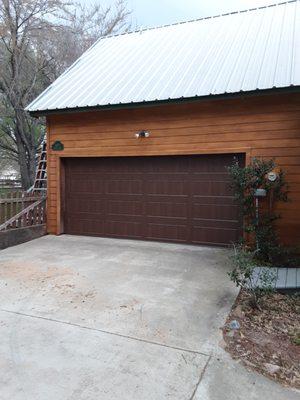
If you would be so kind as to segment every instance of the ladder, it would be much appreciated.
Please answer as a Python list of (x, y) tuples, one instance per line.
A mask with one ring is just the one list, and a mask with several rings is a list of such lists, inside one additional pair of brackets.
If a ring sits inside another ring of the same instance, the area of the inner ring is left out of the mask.
[(38, 193), (46, 195), (47, 187), (47, 144), (45, 139), (42, 143), (41, 147), (41, 151), (39, 161), (37, 166), (36, 175), (35, 179), (34, 184), (30, 190), (33, 194)]

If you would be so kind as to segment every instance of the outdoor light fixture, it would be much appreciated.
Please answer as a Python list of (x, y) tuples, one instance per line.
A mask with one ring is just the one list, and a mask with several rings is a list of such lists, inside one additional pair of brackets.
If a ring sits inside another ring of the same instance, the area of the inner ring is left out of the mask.
[(265, 197), (266, 195), (267, 194), (265, 189), (259, 188), (255, 190), (254, 196), (257, 197)]
[(148, 138), (150, 136), (150, 132), (143, 130), (135, 134), (136, 138)]

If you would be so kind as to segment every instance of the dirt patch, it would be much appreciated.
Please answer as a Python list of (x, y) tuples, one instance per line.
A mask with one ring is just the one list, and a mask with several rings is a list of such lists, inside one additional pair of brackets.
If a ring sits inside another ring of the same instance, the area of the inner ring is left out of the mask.
[[(234, 359), (239, 359), (247, 366), (265, 375), (272, 379), (291, 387), (300, 388), (300, 296), (292, 296), (275, 293), (266, 295), (261, 299), (261, 309), (254, 309), (249, 306), (249, 294), (245, 291), (241, 291), (223, 329), (223, 334), (226, 345), (226, 350), (231, 354)], [(235, 324), (237, 329), (231, 329)]]
[[(10, 262), (0, 263), (0, 287), (3, 292), (6, 288), (10, 294), (16, 294), (15, 299), (21, 300), (25, 297), (34, 295), (35, 299), (46, 297), (53, 300), (56, 304), (67, 303), (72, 304), (73, 308), (77, 308), (77, 306), (92, 303), (95, 296), (95, 292), (91, 283), (87, 278), (75, 272), (70, 268), (66, 266), (65, 267), (43, 264), (36, 262), (19, 262)], [(19, 293), (20, 297), (16, 297)]]
[(44, 266), (38, 263), (30, 262), (24, 262), (19, 261), (15, 262), (6, 262), (0, 264), (0, 279), (7, 279), (20, 280), (24, 282), (29, 281), (40, 282), (49, 279), (55, 279), (61, 277), (69, 276), (73, 275), (72, 270), (66, 267)]

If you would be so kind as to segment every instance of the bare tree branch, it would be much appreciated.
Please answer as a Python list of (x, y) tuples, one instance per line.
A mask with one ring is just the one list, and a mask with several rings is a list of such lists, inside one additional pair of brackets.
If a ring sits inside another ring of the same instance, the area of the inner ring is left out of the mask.
[(56, 0), (1, 0), (0, 5), (0, 149), (13, 158), (18, 157), (22, 180), (24, 187), (31, 186), (35, 172), (36, 155), (45, 131), (43, 121), (35, 120), (25, 113), (24, 108), (32, 100), (55, 79), (101, 36), (129, 29), (128, 19), (129, 13), (124, 0), (117, 0), (114, 6), (105, 8), (98, 3), (88, 7), (83, 2)]

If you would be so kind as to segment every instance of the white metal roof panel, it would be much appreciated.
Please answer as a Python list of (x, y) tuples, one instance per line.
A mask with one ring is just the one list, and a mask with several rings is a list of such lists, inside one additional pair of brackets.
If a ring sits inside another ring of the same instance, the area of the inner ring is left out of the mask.
[(294, 0), (283, 3), (219, 16), (114, 36), (101, 38), (35, 100), (26, 108), (31, 112), (40, 112), (70, 108), (103, 106), (168, 100), (173, 99), (187, 98), (288, 87), (300, 85), (300, 0)]

